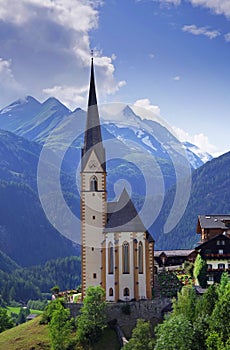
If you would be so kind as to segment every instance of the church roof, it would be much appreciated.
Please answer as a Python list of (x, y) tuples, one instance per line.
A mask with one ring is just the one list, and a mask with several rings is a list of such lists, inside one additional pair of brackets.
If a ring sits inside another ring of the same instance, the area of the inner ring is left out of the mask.
[(147, 232), (147, 234), (149, 241), (153, 241), (152, 237), (146, 229), (141, 219), (138, 214), (136, 209), (125, 188), (124, 189), (118, 201), (116, 202), (112, 202), (108, 203), (108, 221), (104, 230), (104, 232)]
[(93, 59), (92, 57), (91, 66), (90, 87), (89, 91), (88, 104), (87, 114), (86, 127), (84, 137), (84, 146), (82, 150), (82, 170), (85, 166), (91, 153), (90, 150), (94, 150), (104, 171), (106, 167), (105, 156), (105, 151), (102, 143), (102, 139), (100, 122), (97, 101), (95, 84), (94, 71)]

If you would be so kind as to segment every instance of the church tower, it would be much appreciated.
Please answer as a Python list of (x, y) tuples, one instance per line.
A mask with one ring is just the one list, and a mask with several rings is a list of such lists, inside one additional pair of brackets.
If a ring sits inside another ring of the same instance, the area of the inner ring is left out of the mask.
[(94, 72), (93, 58), (92, 57), (90, 84), (84, 145), (82, 149), (81, 168), (81, 218), (82, 226), (81, 230), (82, 240), (82, 298), (84, 298), (86, 290), (89, 286), (102, 286), (106, 294), (106, 300), (114, 302), (121, 300), (129, 301), (130, 300), (151, 299), (152, 297), (154, 262), (154, 241), (151, 235), (145, 227), (127, 191), (124, 189), (119, 199), (115, 202), (107, 202), (106, 181), (106, 163), (105, 150), (103, 146), (96, 94)]
[(101, 129), (100, 124), (97, 102), (95, 84), (93, 59), (92, 57), (91, 66), (90, 88), (89, 92), (86, 127), (84, 138), (84, 147), (82, 148), (81, 169), (81, 197), (82, 247), (82, 297), (84, 298), (86, 289), (90, 286), (96, 286), (100, 285), (105, 289), (105, 281), (103, 267), (103, 262), (105, 254), (103, 247), (103, 229), (106, 223), (106, 167), (105, 150), (102, 143)]

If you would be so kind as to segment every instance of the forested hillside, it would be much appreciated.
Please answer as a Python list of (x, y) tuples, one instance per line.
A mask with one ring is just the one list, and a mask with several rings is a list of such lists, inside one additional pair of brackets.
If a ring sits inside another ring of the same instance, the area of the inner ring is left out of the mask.
[(163, 227), (172, 204), (175, 192), (175, 188), (168, 192), (165, 199), (163, 208), (159, 217), (154, 226), (154, 236), (156, 239), (156, 249), (192, 248), (198, 242), (200, 237), (196, 234), (197, 216), (200, 214), (230, 214), (230, 152), (229, 152), (207, 163), (200, 168), (194, 171), (192, 178), (192, 184), (191, 195), (185, 212), (180, 222), (170, 233), (164, 234), (163, 231)]
[(18, 268), (10, 273), (5, 272), (0, 269), (0, 293), (3, 302), (9, 303), (15, 301), (23, 303), (27, 303), (31, 299), (33, 300), (46, 298), (51, 296), (51, 288), (57, 284), (61, 290), (73, 289), (81, 284), (81, 263), (79, 257), (68, 257), (49, 261), (42, 265), (31, 266), (27, 268)]

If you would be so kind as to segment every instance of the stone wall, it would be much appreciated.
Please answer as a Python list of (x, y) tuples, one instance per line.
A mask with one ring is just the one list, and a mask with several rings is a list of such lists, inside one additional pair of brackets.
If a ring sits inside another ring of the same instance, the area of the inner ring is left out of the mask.
[[(126, 302), (114, 303), (108, 303), (107, 310), (107, 322), (110, 322), (116, 320), (123, 331), (126, 337), (130, 337), (133, 329), (136, 325), (137, 319), (141, 318), (145, 320), (149, 320), (153, 326), (162, 321), (162, 310), (170, 304), (170, 299), (164, 298), (156, 298), (153, 300), (142, 300), (135, 302)], [(72, 317), (76, 317), (79, 313), (82, 304), (66, 304), (70, 311)], [(126, 314), (124, 313), (125, 305), (129, 305), (130, 314)]]

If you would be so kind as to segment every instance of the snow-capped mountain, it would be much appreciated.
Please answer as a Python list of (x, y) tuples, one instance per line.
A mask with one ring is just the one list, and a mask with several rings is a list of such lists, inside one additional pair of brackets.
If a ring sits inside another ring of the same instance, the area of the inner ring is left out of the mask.
[(206, 152), (201, 151), (197, 146), (186, 141), (187, 142), (183, 142), (183, 144), (185, 148), (190, 162), (194, 169), (196, 169), (198, 168), (207, 162), (213, 159), (212, 155)]
[(197, 146), (187, 142), (181, 143), (175, 135), (172, 129), (163, 119), (156, 115), (151, 111), (133, 105), (127, 106), (120, 103), (118, 104), (113, 104), (102, 106), (101, 105), (100, 112), (104, 125), (110, 133), (123, 142), (128, 145), (132, 142), (132, 147), (135, 143), (140, 146), (153, 155), (163, 159), (169, 159), (171, 152), (175, 152), (179, 148), (179, 153), (185, 152), (184, 156), (186, 156), (192, 167), (195, 169), (201, 166), (205, 163), (213, 158), (211, 155), (206, 152), (202, 152)]
[[(116, 103), (99, 106), (99, 111), (101, 119), (104, 138), (107, 140), (116, 138), (119, 142), (115, 145), (120, 149), (125, 146), (125, 152), (134, 154), (135, 152), (143, 155), (143, 151), (148, 155), (155, 156), (158, 160), (173, 161), (177, 158), (187, 158), (190, 163), (192, 168), (197, 168), (213, 158), (210, 154), (204, 153), (196, 146), (188, 142), (180, 143), (167, 123), (161, 118), (151, 111), (132, 105), (127, 105), (120, 103)], [(28, 139), (39, 143), (44, 144), (51, 132), (59, 127), (59, 135), (63, 134), (66, 138), (66, 125), (74, 120), (77, 121), (76, 128), (76, 133), (81, 138), (74, 144), (79, 147), (83, 136), (85, 125), (86, 112), (79, 108), (72, 112), (59, 101), (54, 98), (50, 98), (46, 101), (41, 103), (29, 95), (24, 99), (18, 100), (12, 103), (0, 111), (0, 128), (6, 130), (13, 132)]]

